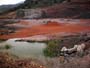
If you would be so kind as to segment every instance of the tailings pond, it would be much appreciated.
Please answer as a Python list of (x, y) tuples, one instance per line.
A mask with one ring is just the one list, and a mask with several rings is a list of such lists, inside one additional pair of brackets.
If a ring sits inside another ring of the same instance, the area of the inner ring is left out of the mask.
[[(7, 44), (11, 46), (11, 48), (7, 50), (5, 49), (1, 49), (0, 51), (7, 51), (7, 52), (12, 54), (21, 58), (29, 58), (27, 57), (33, 58), (37, 58), (44, 57), (43, 51), (46, 47), (46, 44), (44, 43), (40, 43), (36, 42), (32, 43), (33, 42), (28, 43), (30, 42), (26, 42), (14, 41), (18, 39), (10, 39), (2, 43), (5, 45), (7, 45)], [(3, 46), (1, 42), (0, 47), (2, 47)]]

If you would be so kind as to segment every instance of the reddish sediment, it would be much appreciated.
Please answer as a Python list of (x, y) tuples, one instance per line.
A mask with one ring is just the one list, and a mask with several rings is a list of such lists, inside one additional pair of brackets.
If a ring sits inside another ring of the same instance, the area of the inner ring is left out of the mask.
[(87, 31), (90, 31), (90, 26), (79, 25), (73, 24), (60, 24), (56, 22), (49, 22), (48, 24), (40, 25), (35, 26), (26, 28), (21, 28), (23, 29), (18, 30), (14, 33), (7, 35), (0, 35), (0, 39), (4, 39), (17, 38), (21, 38), (28, 37), (36, 35), (40, 35), (49, 34), (50, 35), (51, 34), (63, 32), (68, 33), (75, 33)]

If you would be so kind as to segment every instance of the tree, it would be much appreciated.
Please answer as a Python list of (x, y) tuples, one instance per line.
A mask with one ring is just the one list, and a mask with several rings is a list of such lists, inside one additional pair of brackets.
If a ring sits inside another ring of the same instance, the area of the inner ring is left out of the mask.
[(48, 6), (52, 5), (56, 3), (60, 3), (66, 0), (27, 0), (24, 2), (25, 6), (28, 6), (28, 8), (32, 8), (35, 7), (33, 8), (39, 7)]

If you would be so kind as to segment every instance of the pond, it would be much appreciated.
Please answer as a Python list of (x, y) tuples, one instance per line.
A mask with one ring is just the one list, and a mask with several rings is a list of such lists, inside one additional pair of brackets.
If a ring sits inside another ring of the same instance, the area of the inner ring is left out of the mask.
[(13, 46), (7, 51), (10, 53), (19, 57), (24, 58), (25, 58), (29, 57), (34, 58), (44, 57), (43, 51), (46, 47), (46, 44), (45, 43), (41, 43), (35, 42), (34, 43), (24, 42), (16, 41), (18, 42), (14, 41), (18, 39), (10, 39), (5, 42), (3, 43)]

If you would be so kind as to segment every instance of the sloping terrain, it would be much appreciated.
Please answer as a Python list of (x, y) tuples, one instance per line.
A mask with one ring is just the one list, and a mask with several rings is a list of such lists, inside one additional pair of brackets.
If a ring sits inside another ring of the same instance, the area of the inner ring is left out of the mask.
[[(64, 23), (54, 22), (56, 21), (51, 22), (49, 21), (48, 23), (40, 25), (37, 24), (37, 25), (31, 27), (31, 24), (28, 24), (28, 26), (26, 27), (27, 24), (26, 24), (25, 25), (25, 27), (15, 31), (15, 33), (13, 33), (6, 35), (0, 35), (0, 39), (4, 39), (15, 38), (19, 38), (28, 37), (36, 35), (40, 35), (51, 34), (49, 35), (56, 33), (61, 33), (65, 32), (66, 34), (71, 33), (77, 33), (82, 32), (86, 32), (90, 31), (90, 24), (89, 26), (90, 23), (88, 21), (90, 20), (86, 21), (85, 23), (81, 22), (78, 23), (80, 24), (76, 24), (72, 22), (73, 23)], [(26, 23), (30, 23), (30, 22), (31, 21), (27, 22)], [(34, 22), (35, 23), (38, 21)], [(83, 21), (82, 19), (81, 21)], [(88, 26), (87, 24), (88, 22)]]
[(90, 18), (90, 2), (73, 2), (67, 3), (68, 2), (64, 3), (63, 3), (52, 6), (44, 9), (46, 13), (46, 16), (49, 17), (54, 18), (52, 17), (56, 18), (58, 17), (61, 18)]
[[(78, 18), (89, 19), (90, 17), (90, 0), (78, 0), (80, 1), (76, 0), (72, 0), (69, 2), (65, 1), (61, 2), (58, 2), (48, 6), (46, 4), (43, 6), (41, 6), (43, 5), (39, 6), (37, 4), (36, 5), (37, 7), (32, 6), (31, 8), (30, 5), (26, 4), (28, 5), (25, 5), (26, 3), (22, 6), (25, 6), (21, 8), (23, 9), (27, 9), (24, 7), (28, 7), (28, 9), (34, 8), (38, 8), (44, 12), (44, 15), (42, 15), (42, 19), (43, 17), (46, 18)], [(14, 14), (10, 15), (9, 16), (10, 12), (9, 14), (0, 15), (0, 18), (15, 18), (16, 13), (14, 11)], [(40, 5), (42, 3), (42, 1), (40, 1)], [(48, 1), (47, 1), (48, 3), (50, 2)], [(38, 2), (40, 0), (37, 1)], [(35, 2), (36, 3), (36, 0)], [(17, 9), (16, 10), (17, 12)]]
[(0, 19), (14, 19), (16, 16), (16, 12), (14, 11), (9, 13), (1, 15), (0, 14)]

